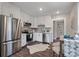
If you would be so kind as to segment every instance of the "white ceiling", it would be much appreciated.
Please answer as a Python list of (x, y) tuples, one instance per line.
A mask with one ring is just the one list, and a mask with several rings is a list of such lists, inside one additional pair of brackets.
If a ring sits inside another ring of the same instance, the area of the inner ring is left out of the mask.
[[(32, 16), (36, 16), (47, 15), (56, 15), (56, 11), (59, 10), (60, 12), (60, 14), (64, 14), (64, 15), (69, 13), (70, 12), (72, 7), (74, 3), (70, 2), (14, 2), (12, 3), (19, 7), (28, 14)], [(40, 11), (39, 8), (43, 8), (43, 11)]]

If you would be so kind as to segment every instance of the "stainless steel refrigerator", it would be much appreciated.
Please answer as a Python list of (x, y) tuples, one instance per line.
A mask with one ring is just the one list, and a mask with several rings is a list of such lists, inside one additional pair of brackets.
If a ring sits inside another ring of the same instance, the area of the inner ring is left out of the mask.
[(15, 35), (17, 30), (18, 20), (18, 19), (6, 16), (2, 15), (0, 15), (0, 56), (2, 57), (6, 57), (11, 55), (20, 49), (20, 38), (15, 39)]

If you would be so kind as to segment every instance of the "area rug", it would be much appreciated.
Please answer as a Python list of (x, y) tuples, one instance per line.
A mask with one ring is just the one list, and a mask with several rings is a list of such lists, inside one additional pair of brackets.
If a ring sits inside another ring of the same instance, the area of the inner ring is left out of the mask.
[(55, 42), (54, 44), (53, 42), (53, 47), (52, 48), (55, 53), (59, 55), (60, 49), (60, 42)]
[(48, 46), (48, 44), (44, 44), (40, 43), (41, 44), (30, 45), (32, 46), (27, 46), (28, 50), (29, 48), (30, 54), (31, 54), (41, 51), (46, 51), (44, 50), (48, 49), (49, 44)]

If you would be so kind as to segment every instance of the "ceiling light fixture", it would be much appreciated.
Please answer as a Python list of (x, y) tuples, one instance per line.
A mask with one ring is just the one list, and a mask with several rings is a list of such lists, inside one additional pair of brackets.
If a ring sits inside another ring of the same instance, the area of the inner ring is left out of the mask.
[(59, 14), (61, 12), (57, 11), (56, 10), (56, 14)]
[(40, 8), (40, 12), (41, 11), (44, 9)]

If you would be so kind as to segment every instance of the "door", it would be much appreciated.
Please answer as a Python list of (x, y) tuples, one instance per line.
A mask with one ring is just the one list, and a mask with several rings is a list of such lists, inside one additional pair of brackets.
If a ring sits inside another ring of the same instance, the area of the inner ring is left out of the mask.
[(33, 41), (36, 41), (43, 42), (43, 34), (41, 33), (33, 33)]
[(6, 42), (7, 44), (7, 49), (6, 47), (7, 51), (7, 56), (11, 55), (12, 54), (12, 17), (7, 17), (7, 29), (6, 33), (7, 31), (6, 36), (7, 41), (11, 40), (10, 42)]
[[(4, 16), (0, 16), (5, 18), (0, 19), (3, 20), (3, 24), (4, 26), (1, 25), (3, 29), (2, 32), (5, 34), (0, 34), (4, 36), (0, 39), (2, 40), (1, 45), (1, 56), (8, 56), (10, 52), (10, 54), (12, 54), (11, 49), (12, 51), (12, 43), (10, 44), (8, 44), (8, 40), (9, 41), (13, 40), (12, 39), (12, 27), (11, 29), (12, 25), (12, 18), (10, 17)], [(4, 41), (5, 43), (3, 43)], [(6, 42), (6, 41), (7, 41), (7, 42)]]
[(16, 36), (16, 31), (18, 33), (17, 29), (18, 27), (18, 19), (14, 18), (12, 18), (12, 38), (13, 42), (12, 47), (13, 48), (12, 51), (13, 49), (12, 53), (14, 53), (18, 51), (21, 47), (21, 42), (20, 38), (15, 38)]
[(7, 42), (7, 56), (11, 55), (12, 53), (12, 43), (14, 42), (10, 41), (12, 42)]
[(26, 39), (27, 41), (26, 36), (27, 34), (26, 33), (22, 33), (21, 36), (21, 47), (25, 46), (26, 44)]
[(1, 57), (3, 57), (7, 56), (7, 45), (5, 43), (1, 43)]
[(57, 21), (57, 37), (59, 37), (63, 35), (64, 35), (64, 21)]
[(13, 40), (12, 48), (13, 46), (12, 53), (16, 53), (21, 47), (20, 46), (21, 40), (15, 40), (14, 42)]
[(1, 55), (3, 57), (4, 57), (8, 56), (12, 54), (12, 42), (4, 42), (6, 43), (1, 43), (1, 52), (2, 50)]
[(56, 38), (61, 36), (64, 35), (64, 20), (55, 20), (57, 21), (53, 21), (53, 38), (56, 39)]
[(57, 36), (57, 32), (56, 34), (57, 30), (57, 22), (55, 21), (53, 21), (53, 38), (55, 39)]
[(17, 30), (18, 19), (14, 18), (12, 18), (12, 38), (15, 39), (15, 35)]

